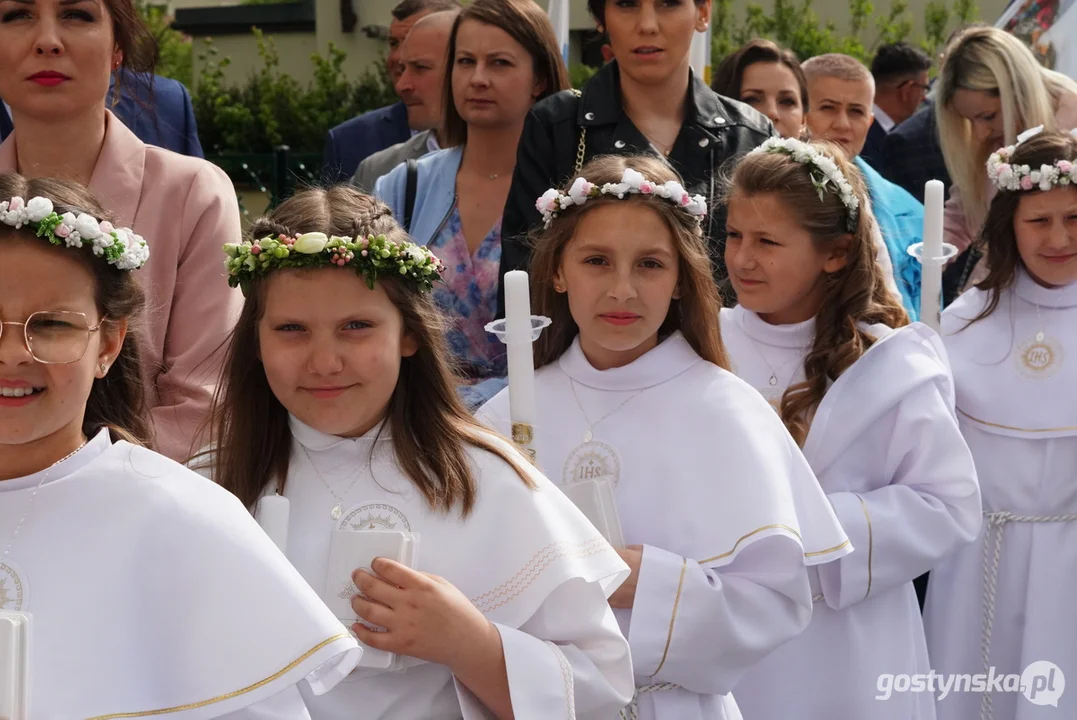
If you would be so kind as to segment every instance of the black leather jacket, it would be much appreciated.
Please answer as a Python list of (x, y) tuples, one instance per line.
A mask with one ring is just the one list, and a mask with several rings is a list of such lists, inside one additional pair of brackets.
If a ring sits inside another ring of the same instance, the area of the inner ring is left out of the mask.
[[(498, 305), (498, 317), (504, 317), (504, 273), (529, 267), (530, 249), (526, 239), (527, 233), (541, 224), (541, 216), (534, 204), (548, 188), (563, 186), (576, 171), (581, 128), (586, 128), (586, 160), (604, 154), (655, 154), (648, 141), (629, 119), (621, 107), (619, 73), (616, 62), (611, 62), (599, 71), (578, 95), (575, 91), (562, 91), (536, 104), (527, 117), (518, 148), (517, 162), (503, 217), (502, 228), (501, 284)], [(769, 119), (741, 102), (718, 95), (693, 75), (690, 81), (684, 123), (668, 158), (689, 192), (707, 197), (711, 216), (703, 222), (717, 282), (726, 277), (723, 253), (725, 234), (724, 208), (719, 206), (722, 171), (729, 172), (733, 161), (776, 133)]]

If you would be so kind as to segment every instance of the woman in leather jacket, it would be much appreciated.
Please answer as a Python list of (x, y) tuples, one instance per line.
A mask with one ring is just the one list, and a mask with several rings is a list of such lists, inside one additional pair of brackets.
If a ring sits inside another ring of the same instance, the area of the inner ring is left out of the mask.
[(501, 265), (502, 285), (499, 295), (498, 316), (504, 315), (503, 273), (529, 267), (530, 258), (528, 234), (542, 223), (534, 202), (550, 187), (561, 187), (588, 160), (598, 155), (651, 153), (665, 158), (681, 176), (688, 191), (706, 196), (711, 213), (704, 226), (717, 282), (726, 277), (722, 256), (725, 234), (724, 210), (720, 205), (721, 174), (737, 158), (775, 134), (769, 119), (742, 103), (716, 94), (691, 71), (689, 53), (694, 34), (708, 29), (711, 3), (704, 0), (587, 0), (599, 30), (607, 33), (614, 58), (581, 91), (562, 91), (536, 104), (528, 114), (518, 148), (517, 162), (503, 216)]

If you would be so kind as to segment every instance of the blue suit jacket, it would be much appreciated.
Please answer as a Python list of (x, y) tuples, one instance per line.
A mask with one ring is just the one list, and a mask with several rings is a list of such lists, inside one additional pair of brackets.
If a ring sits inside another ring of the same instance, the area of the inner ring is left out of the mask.
[(408, 123), (406, 107), (402, 101), (392, 105), (370, 111), (334, 127), (328, 133), (323, 154), (323, 182), (330, 184), (349, 181), (362, 161), (374, 153), (410, 139), (411, 133)]
[(859, 156), (869, 164), (876, 170), (882, 172), (884, 163), (883, 152), (883, 146), (887, 136), (887, 132), (882, 127), (876, 118), (869, 128), (864, 146)]
[[(143, 142), (194, 157), (203, 157), (203, 152), (199, 141), (191, 98), (185, 86), (177, 81), (155, 75), (152, 100), (144, 82), (132, 81), (125, 84), (117, 104), (110, 109)], [(11, 119), (4, 108), (0, 107), (0, 142), (13, 130)], [(110, 85), (110, 98), (113, 89)]]

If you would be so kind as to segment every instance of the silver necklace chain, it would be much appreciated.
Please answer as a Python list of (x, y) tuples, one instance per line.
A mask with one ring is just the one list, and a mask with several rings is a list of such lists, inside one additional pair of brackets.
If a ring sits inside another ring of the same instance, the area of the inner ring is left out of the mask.
[(570, 387), (574, 398), (588, 426), (584, 436), (584, 443), (590, 443), (593, 439), (593, 431), (596, 426), (623, 408), (628, 403), (644, 392), (647, 388), (636, 391), (612, 410), (604, 415), (596, 421), (592, 423), (577, 394), (575, 386), (575, 381), (569, 376)]
[(55, 462), (45, 469), (44, 473), (41, 479), (34, 488), (29, 501), (18, 523), (11, 539), (0, 558), (1, 565), (10, 552), (16, 541), (21, 529), (29, 515), (39, 490), (43, 485), (55, 467), (74, 456), (87, 444), (88, 440), (84, 440), (75, 450)]
[(359, 471), (355, 473), (353, 480), (344, 491), (342, 495), (338, 495), (332, 488), (318, 469), (306, 448), (300, 442), (300, 447), (315, 474), (323, 485), (336, 501), (336, 503), (329, 514), (333, 520), (338, 520), (343, 513), (343, 507), (344, 499), (352, 489), (358, 481), (365, 473), (370, 464), (370, 457)]
[(780, 365), (778, 369), (775, 369), (763, 352), (759, 350), (755, 341), (749, 337), (749, 341), (753, 350), (756, 354), (764, 363), (771, 372), (767, 383), (772, 387), (778, 386), (778, 370), (784, 371), (786, 367), (793, 363), (798, 363), (803, 364), (810, 346), (796, 348), (801, 351), (801, 355)]

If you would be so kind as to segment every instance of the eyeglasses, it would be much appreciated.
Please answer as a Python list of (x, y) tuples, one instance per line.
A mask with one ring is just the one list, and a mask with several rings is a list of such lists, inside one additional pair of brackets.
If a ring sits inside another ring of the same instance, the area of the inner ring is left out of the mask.
[(22, 326), (25, 345), (35, 361), (45, 364), (69, 364), (77, 362), (83, 358), (88, 347), (91, 334), (97, 332), (108, 319), (104, 317), (97, 325), (91, 326), (85, 314), (77, 312), (36, 312), (30, 315), (25, 322), (0, 322), (0, 339), (2, 339), (4, 326)]
[(919, 83), (914, 80), (907, 80), (907, 81), (900, 83), (898, 87), (900, 88), (910, 84), (919, 89), (922, 96), (926, 97), (929, 92), (931, 88), (930, 84)]

